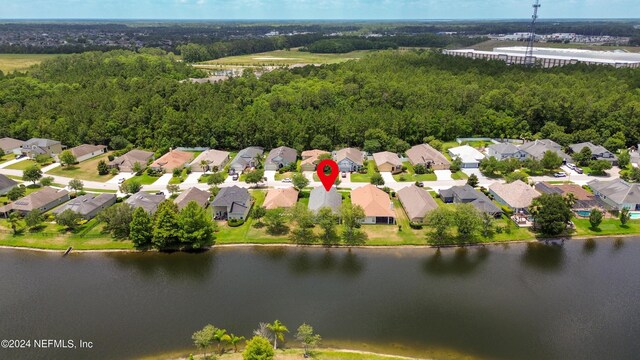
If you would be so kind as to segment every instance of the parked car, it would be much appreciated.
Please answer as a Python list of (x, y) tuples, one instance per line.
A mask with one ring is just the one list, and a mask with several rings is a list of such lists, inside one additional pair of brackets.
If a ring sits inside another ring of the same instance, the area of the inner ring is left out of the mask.
[(155, 195), (165, 195), (164, 192), (160, 191), (158, 193), (157, 191)]
[(237, 181), (239, 178), (238, 174), (236, 174), (234, 173), (232, 177), (233, 182), (234, 181)]
[(16, 155), (15, 158), (16, 160), (19, 159), (26, 157), (26, 155), (24, 154), (18, 154), (20, 155)]
[(346, 178), (346, 172), (342, 172), (341, 175), (342, 178)]
[(583, 174), (584, 173), (582, 169), (578, 167), (575, 167), (574, 170), (576, 172), (579, 174)]
[(125, 178), (121, 178), (118, 180), (118, 184), (121, 184), (125, 182)]
[(415, 184), (417, 187), (424, 187), (424, 183), (422, 182), (417, 181)]
[(567, 174), (563, 172), (558, 172), (554, 174), (554, 177), (559, 178), (568, 176), (567, 175)]
[(292, 179), (290, 178), (286, 178), (281, 181), (284, 183), (291, 183), (292, 181)]

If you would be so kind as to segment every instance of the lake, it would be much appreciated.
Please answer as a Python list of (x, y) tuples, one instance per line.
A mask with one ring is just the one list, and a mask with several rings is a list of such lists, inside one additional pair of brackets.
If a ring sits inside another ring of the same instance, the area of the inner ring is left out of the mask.
[(133, 358), (181, 351), (198, 353), (190, 341), (191, 334), (209, 323), (248, 337), (259, 323), (280, 319), (293, 332), (303, 321), (312, 325), (330, 345), (436, 358), (529, 359), (634, 359), (640, 354), (640, 239), (610, 240), (571, 240), (562, 247), (524, 244), (461, 249), (362, 249), (278, 248), (225, 248), (200, 254), (74, 253), (64, 258), (59, 254), (0, 249), (0, 339), (67, 339), (93, 341), (93, 349), (50, 349), (12, 350), (0, 349), (0, 359), (110, 359)]

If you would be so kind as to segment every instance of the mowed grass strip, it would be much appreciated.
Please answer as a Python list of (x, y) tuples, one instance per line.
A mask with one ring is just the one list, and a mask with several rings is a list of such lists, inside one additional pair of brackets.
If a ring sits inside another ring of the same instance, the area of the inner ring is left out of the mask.
[(278, 50), (267, 52), (237, 56), (227, 57), (198, 63), (197, 65), (228, 65), (251, 66), (275, 66), (299, 64), (331, 64), (360, 59), (372, 51), (357, 51), (341, 54), (319, 54), (300, 51), (296, 49), (288, 50)]
[(99, 175), (97, 169), (98, 163), (102, 160), (108, 163), (108, 153), (87, 160), (75, 165), (57, 167), (47, 172), (46, 175), (51, 175), (71, 178), (75, 178), (83, 180), (101, 182), (105, 182), (114, 177), (110, 174), (104, 175)]
[(39, 64), (45, 60), (54, 58), (60, 56), (66, 56), (59, 54), (0, 54), (0, 70), (6, 73), (17, 71), (23, 71), (28, 70), (31, 66)]

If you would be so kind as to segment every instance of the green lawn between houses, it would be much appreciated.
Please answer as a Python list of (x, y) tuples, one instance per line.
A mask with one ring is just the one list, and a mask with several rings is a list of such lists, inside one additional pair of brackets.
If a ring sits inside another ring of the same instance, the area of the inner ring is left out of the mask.
[(103, 161), (108, 162), (109, 153), (107, 153), (102, 155), (95, 157), (74, 165), (57, 167), (47, 172), (45, 176), (50, 175), (90, 181), (105, 182), (114, 177), (110, 174), (104, 175), (99, 175), (97, 170), (98, 162)]
[(367, 165), (367, 170), (366, 174), (361, 174), (357, 172), (351, 173), (350, 178), (352, 183), (353, 182), (362, 182), (369, 183), (373, 174), (377, 172), (375, 162), (372, 160), (368, 160)]

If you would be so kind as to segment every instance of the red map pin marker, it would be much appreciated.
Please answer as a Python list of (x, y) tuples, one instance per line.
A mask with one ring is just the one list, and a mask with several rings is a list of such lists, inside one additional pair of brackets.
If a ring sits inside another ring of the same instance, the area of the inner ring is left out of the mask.
[[(320, 162), (317, 167), (317, 174), (323, 185), (326, 191), (330, 191), (330, 190), (339, 174), (339, 168), (336, 162), (329, 159), (325, 159)], [(329, 174), (325, 173), (325, 168), (327, 167), (331, 168)]]

